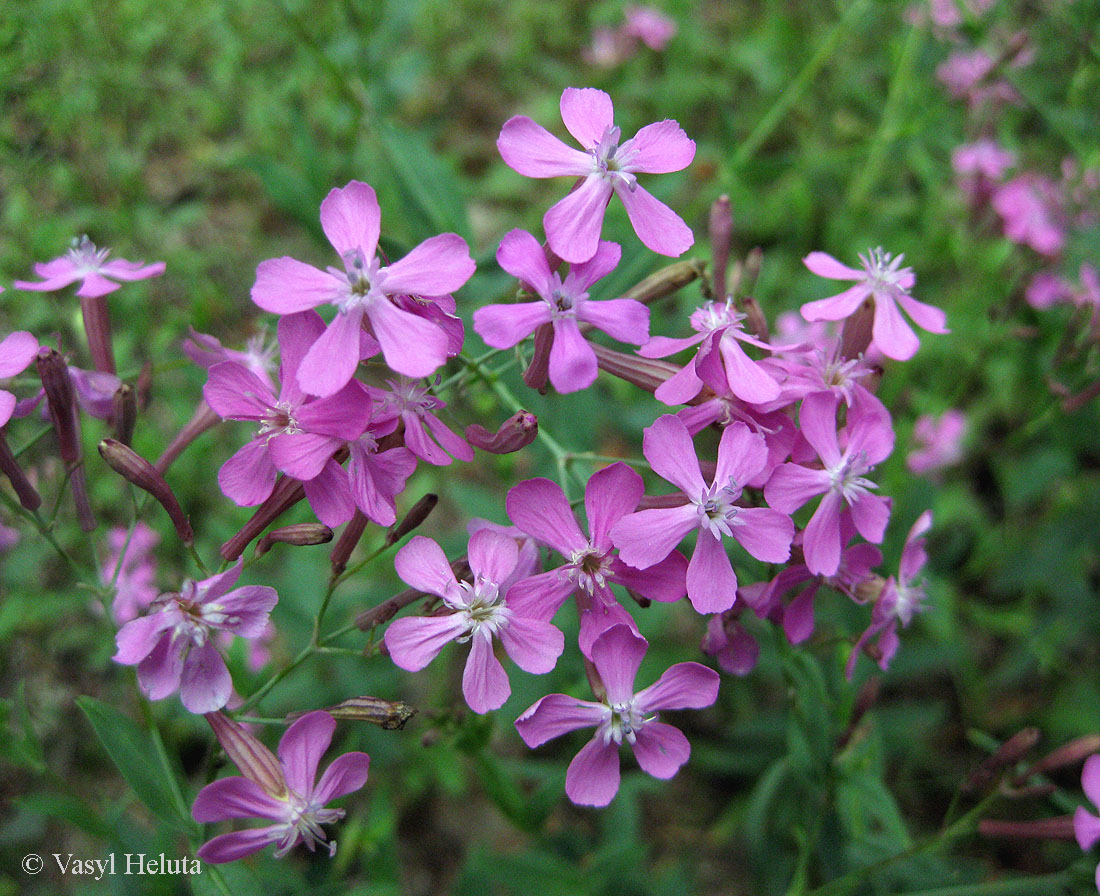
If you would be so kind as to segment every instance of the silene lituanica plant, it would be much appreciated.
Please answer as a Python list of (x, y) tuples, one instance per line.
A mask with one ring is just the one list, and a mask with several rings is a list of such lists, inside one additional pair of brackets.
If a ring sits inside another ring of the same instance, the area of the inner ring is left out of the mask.
[[(185, 355), (208, 373), (194, 416), (153, 462), (128, 447), (148, 383), (122, 381), (115, 370), (109, 295), (129, 281), (162, 276), (165, 265), (128, 262), (82, 238), (11, 291), (56, 292), (77, 284), (88, 350), (60, 346), (50, 333), (9, 332), (0, 343), (0, 465), (12, 488), (2, 498), (95, 592), (116, 629), (113, 660), (136, 669), (136, 684), (149, 701), (176, 700), (205, 720), (239, 774), (207, 782), (192, 802), (191, 817), (208, 828), (198, 858), (224, 864), (270, 847), (277, 858), (298, 847), (335, 849), (343, 810), (330, 804), (368, 785), (368, 755), (344, 752), (318, 773), (338, 723), (359, 718), (399, 729), (412, 712), (400, 693), (355, 695), (335, 707), (301, 706), (272, 752), (256, 711), (294, 668), (356, 635), (368, 660), (429, 677), (441, 652), (464, 655), (460, 699), (477, 715), (501, 709), (517, 676), (541, 676), (563, 663), (584, 671), (589, 688), (544, 695), (513, 720), (517, 737), (533, 750), (556, 738), (573, 737), (578, 748), (564, 775), (564, 797), (581, 806), (605, 807), (615, 799), (623, 772), (671, 779), (691, 757), (690, 740), (674, 721), (709, 706), (758, 662), (755, 616), (795, 648), (812, 636), (817, 601), (852, 601), (865, 631), (848, 642), (847, 676), (864, 660), (886, 669), (899, 649), (900, 633), (924, 607), (923, 570), (932, 515), (896, 521), (875, 471), (896, 449), (893, 416), (875, 393), (881, 378), (919, 350), (919, 333), (948, 333), (945, 314), (921, 295), (899, 247), (870, 247), (856, 259), (812, 251), (803, 262), (821, 281), (821, 297), (801, 306), (801, 323), (783, 322), (777, 338), (755, 298), (727, 280), (731, 219), (728, 199), (716, 199), (710, 220), (711, 264), (679, 260), (619, 296), (600, 285), (621, 261), (621, 246), (602, 238), (606, 206), (621, 202), (640, 243), (656, 254), (679, 258), (695, 244), (689, 225), (646, 189), (651, 179), (690, 166), (696, 146), (675, 120), (658, 121), (625, 138), (609, 96), (600, 90), (568, 88), (559, 105), (569, 144), (526, 115), (504, 121), (497, 144), (504, 163), (525, 177), (561, 179), (563, 196), (544, 213), (544, 238), (517, 228), (502, 235), (495, 261), (514, 280), (513, 300), (460, 309), (454, 297), (476, 270), (467, 243), (453, 232), (433, 236), (397, 259), (380, 251), (383, 219), (373, 186), (358, 179), (330, 191), (318, 214), (333, 253), (324, 269), (288, 256), (261, 262), (250, 293), (255, 306), (276, 317), (274, 343), (258, 340), (238, 351), (195, 331), (182, 342)], [(568, 393), (589, 389), (602, 373), (650, 394), (667, 408), (649, 423), (634, 459), (608, 459), (585, 480), (498, 373), (519, 361), (528, 388)], [(496, 520), (469, 519), (467, 546), (453, 555), (418, 529), (431, 513), (436, 496), (410, 500), (405, 487), (419, 464), (445, 466), (523, 450), (538, 439), (558, 459), (559, 481), (534, 477), (502, 487)], [(256, 510), (212, 565), (170, 485), (174, 460), (221, 420), (239, 436), (239, 447), (209, 478), (227, 500)], [(333, 541), (331, 575), (307, 645), (272, 669), (274, 588), (265, 584), (260, 558), (276, 544), (313, 545)], [(1011, 233), (1023, 233), (1020, 204), (1045, 201), (1042, 181), (1019, 179), (982, 194), (977, 179), (1011, 164), (996, 147), (975, 144), (955, 159), (979, 200), (992, 202)], [(85, 474), (110, 475), (82, 453), (81, 429), (91, 417), (111, 429), (98, 448), (108, 467), (140, 490), (129, 526), (102, 527)], [(637, 624), (653, 602), (682, 605), (701, 647), (654, 675), (639, 672), (650, 645)], [(372, 563), (390, 562), (408, 588), (335, 628), (325, 616), (335, 590)], [(195, 567), (166, 592), (155, 587), (152, 552), (160, 537), (141, 518), (161, 506)], [(69, 489), (81, 530), (101, 542), (98, 567), (90, 572), (59, 540), (41, 493)], [(49, 418), (65, 482), (48, 481), (9, 440), (24, 441), (35, 416)], [(946, 463), (962, 427), (946, 418), (924, 423), (909, 465), (918, 473)], [(697, 306), (673, 334), (651, 333), (649, 307), (695, 282), (702, 286)], [(441, 415), (461, 387), (488, 395), (501, 413), (457, 431)], [(251, 693), (237, 693), (225, 655), (242, 638), (248, 663), (267, 677)], [(890, 527), (909, 528), (898, 568), (884, 568), (880, 547)], [(1085, 850), (1100, 838), (1095, 816), (1080, 807), (1072, 827)], [(1037, 279), (1029, 294), (1036, 305), (1050, 304), (1072, 287)], [(385, 529), (382, 547), (352, 564), (359, 540), (371, 526)], [(279, 516), (304, 499), (318, 522), (278, 526)], [(1054, 237), (1032, 213), (1025, 238), (1044, 254)], [(1085, 767), (1084, 790), (1100, 803), (1100, 772), (1093, 757)], [(1081, 270), (1081, 293), (1095, 292), (1095, 271)], [(628, 349), (589, 339), (596, 330)], [(475, 336), (466, 333), (459, 311), (472, 317)]]

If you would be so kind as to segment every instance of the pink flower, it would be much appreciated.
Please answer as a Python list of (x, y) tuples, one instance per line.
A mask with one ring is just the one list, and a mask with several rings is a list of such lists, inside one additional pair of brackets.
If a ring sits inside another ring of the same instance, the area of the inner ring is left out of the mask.
[(516, 583), (509, 591), (508, 602), (524, 614), (549, 621), (571, 594), (577, 597), (581, 616), (580, 647), (586, 654), (597, 636), (610, 626), (621, 623), (634, 626), (633, 620), (617, 601), (608, 584), (617, 583), (649, 599), (665, 602), (678, 601), (685, 593), (686, 560), (677, 552), (669, 552), (643, 572), (617, 557), (610, 534), (614, 526), (637, 507), (645, 491), (641, 476), (621, 461), (598, 471), (589, 479), (585, 491), (585, 505), (591, 536), (584, 535), (561, 488), (550, 480), (538, 478), (521, 482), (509, 491), (506, 501), (507, 512), (519, 530), (554, 549), (568, 561), (564, 565)]
[[(907, 627), (916, 613), (924, 610), (925, 592), (923, 582), (918, 578), (927, 561), (924, 537), (932, 525), (932, 511), (925, 511), (916, 520), (907, 535), (899, 566), (898, 575), (887, 579), (873, 608), (871, 624), (855, 645), (846, 666), (846, 675), (850, 680), (854, 673), (855, 664), (861, 651), (872, 652), (883, 671), (887, 669), (899, 646), (897, 626)], [(874, 638), (878, 640), (872, 649), (871, 642)]]
[(298, 372), (298, 384), (303, 391), (320, 396), (332, 396), (347, 384), (363, 356), (362, 327), (368, 321), (389, 367), (410, 377), (428, 376), (444, 363), (449, 351), (448, 330), (439, 324), (399, 306), (399, 296), (444, 296), (463, 286), (476, 269), (464, 240), (456, 234), (443, 234), (426, 240), (398, 262), (384, 266), (377, 255), (381, 213), (374, 190), (366, 183), (351, 181), (345, 188), (332, 190), (321, 205), (320, 218), (325, 234), (342, 259), (344, 270), (332, 267), (324, 271), (286, 256), (260, 263), (251, 297), (260, 308), (279, 314), (289, 314), (332, 303), (339, 313), (303, 359)]
[(245, 586), (231, 591), (242, 571), (244, 561), (239, 561), (225, 572), (200, 581), (185, 580), (179, 592), (161, 594), (148, 615), (127, 622), (118, 632), (115, 661), (125, 665), (137, 665), (138, 682), (150, 700), (160, 700), (177, 691), (185, 708), (194, 713), (207, 713), (223, 708), (230, 697), (232, 684), (228, 669), (212, 638), (214, 632), (225, 631), (250, 639), (263, 634), (271, 610), (278, 600), (276, 590), (267, 586)]
[(919, 474), (927, 473), (957, 464), (962, 457), (962, 442), (967, 426), (965, 414), (955, 409), (949, 409), (937, 418), (930, 415), (923, 415), (917, 419), (913, 432), (913, 441), (919, 446), (907, 456), (906, 463), (910, 471)]
[(1055, 184), (1048, 179), (1034, 174), (1024, 173), (996, 188), (992, 198), (992, 206), (1002, 218), (1005, 235), (1014, 242), (1029, 246), (1042, 255), (1050, 257), (1058, 255), (1064, 245), (1066, 236), (1063, 218), (1062, 199)]
[[(0, 380), (15, 376), (25, 370), (36, 357), (39, 349), (39, 343), (33, 335), (25, 331), (16, 331), (5, 337), (0, 343)], [(11, 418), (16, 407), (16, 399), (13, 393), (0, 389), (0, 426), (6, 424)]]
[[(404, 490), (407, 480), (415, 470), (417, 463), (416, 458), (407, 448), (400, 446), (380, 451), (375, 432), (367, 432), (349, 444), (350, 455), (346, 476), (347, 488), (355, 505), (372, 521), (379, 525), (390, 526), (396, 521), (396, 496)], [(344, 470), (332, 462), (333, 487), (344, 490)]]
[(433, 412), (446, 408), (446, 403), (428, 394), (427, 388), (406, 377), (401, 377), (397, 380), (387, 380), (389, 391), (375, 391), (378, 416), (399, 416), (404, 425), (404, 443), (413, 454), (431, 464), (439, 466), (450, 465), (451, 457), (466, 462), (472, 461), (474, 457), (473, 449), (465, 440), (451, 431)]
[(156, 567), (153, 552), (161, 537), (145, 523), (138, 520), (131, 533), (126, 528), (116, 527), (108, 533), (109, 555), (100, 572), (100, 582), (105, 585), (113, 584), (114, 596), (112, 604), (112, 613), (117, 623), (123, 624), (135, 618), (155, 600), (159, 593), (155, 584)]
[(624, 342), (642, 346), (649, 338), (649, 309), (637, 301), (621, 298), (599, 301), (589, 299), (589, 290), (594, 283), (611, 272), (619, 262), (621, 251), (616, 243), (601, 241), (591, 259), (573, 266), (563, 282), (559, 274), (552, 272), (539, 242), (530, 233), (517, 229), (508, 233), (501, 242), (497, 255), (500, 266), (532, 289), (542, 301), (509, 305), (491, 305), (474, 311), (474, 328), (489, 346), (502, 349), (514, 346), (545, 322), (553, 325), (554, 337), (549, 359), (549, 379), (559, 393), (578, 391), (591, 385), (597, 374), (596, 355), (582, 335), (578, 324), (587, 323)]
[(192, 362), (207, 370), (218, 363), (232, 361), (244, 367), (265, 382), (269, 387), (274, 388), (275, 357), (277, 346), (275, 342), (268, 343), (266, 333), (260, 333), (248, 339), (245, 350), (241, 351), (225, 348), (215, 336), (200, 333), (191, 328), (189, 337), (182, 342), (182, 350)]
[(744, 676), (750, 673), (757, 663), (760, 652), (759, 645), (749, 632), (734, 618), (728, 614), (715, 614), (709, 618), (706, 631), (702, 640), (701, 649), (706, 655), (715, 657), (722, 670), (733, 675)]
[(658, 720), (654, 713), (660, 710), (697, 709), (711, 705), (717, 697), (720, 676), (711, 669), (694, 662), (679, 663), (667, 669), (653, 685), (634, 694), (634, 679), (649, 644), (626, 625), (616, 625), (604, 632), (592, 645), (592, 662), (604, 687), (598, 703), (555, 693), (542, 698), (516, 720), (516, 728), (527, 745), (533, 748), (568, 732), (595, 725), (596, 733), (568, 765), (565, 793), (575, 804), (601, 807), (609, 804), (617, 792), (620, 780), (619, 745), (629, 743), (642, 770), (659, 779), (671, 779), (690, 756), (690, 744), (680, 730)]
[[(1100, 817), (1092, 814), (1083, 806), (1078, 806), (1073, 817), (1074, 832), (1078, 843), (1082, 851), (1089, 851), (1100, 839)], [(1086, 796), (1094, 806), (1100, 807), (1100, 754), (1089, 757), (1085, 763), (1082, 775), (1082, 787)], [(1100, 892), (1100, 865), (1096, 872), (1096, 886)]]
[(78, 240), (74, 239), (71, 247), (65, 255), (48, 262), (36, 264), (34, 269), (37, 276), (44, 279), (40, 282), (17, 281), (12, 285), (23, 290), (49, 292), (59, 290), (81, 279), (83, 281), (76, 294), (81, 297), (92, 298), (105, 295), (118, 289), (120, 284), (111, 280), (134, 281), (159, 276), (166, 270), (164, 261), (146, 265), (142, 262), (132, 262), (122, 259), (107, 261), (110, 249), (97, 249), (85, 234)]
[(816, 393), (804, 399), (800, 414), (801, 432), (822, 461), (823, 469), (815, 469), (788, 462), (776, 468), (764, 489), (765, 498), (770, 505), (786, 513), (793, 513), (816, 495), (825, 495), (804, 531), (804, 549), (806, 565), (813, 574), (834, 576), (839, 568), (842, 546), (841, 511), (848, 507), (857, 531), (870, 542), (881, 542), (890, 511), (889, 501), (870, 492), (877, 486), (865, 476), (892, 452), (894, 436), (889, 420), (857, 403), (850, 409), (847, 444), (842, 454), (838, 441), (836, 427), (837, 396), (832, 393)]
[[(324, 324), (315, 312), (304, 312), (283, 317), (279, 324), (279, 340), (282, 354), (281, 375), (282, 384), (278, 397), (258, 376), (236, 362), (224, 362), (211, 366), (203, 394), (208, 404), (222, 418), (255, 422), (260, 425), (253, 439), (233, 455), (219, 471), (218, 482), (224, 493), (241, 507), (259, 504), (271, 494), (279, 471), (306, 483), (322, 475), (336, 450), (363, 433), (371, 417), (371, 404), (365, 390), (356, 382), (350, 383), (329, 398), (311, 399), (300, 389), (296, 374), (307, 352), (322, 338)], [(321, 522), (332, 525), (345, 521), (327, 513)]]
[(952, 153), (952, 166), (959, 178), (960, 186), (974, 201), (988, 198), (995, 184), (1000, 181), (1007, 169), (1015, 164), (1015, 157), (1013, 153), (1003, 149), (993, 140), (983, 139), (970, 144), (959, 145)]
[(526, 116), (515, 116), (505, 123), (496, 144), (506, 164), (524, 176), (539, 178), (570, 176), (585, 178), (580, 186), (551, 208), (544, 217), (544, 226), (552, 252), (572, 264), (590, 260), (598, 249), (605, 209), (613, 193), (618, 195), (641, 242), (659, 255), (679, 256), (695, 242), (691, 230), (674, 212), (643, 189), (637, 182), (636, 173), (668, 173), (686, 168), (694, 158), (695, 145), (674, 120), (666, 120), (646, 126), (633, 137), (620, 145), (620, 129), (614, 126), (612, 100), (601, 90), (568, 88), (561, 94), (560, 109), (567, 130), (584, 148), (584, 152), (571, 148)]
[(722, 538), (733, 538), (755, 558), (767, 562), (784, 562), (789, 559), (794, 528), (790, 517), (772, 508), (739, 506), (743, 486), (755, 477), (768, 463), (768, 452), (763, 438), (738, 421), (722, 432), (714, 478), (709, 485), (703, 479), (691, 437), (683, 423), (676, 416), (665, 415), (644, 431), (643, 452), (655, 472), (681, 490), (687, 499), (682, 506), (642, 510), (621, 519), (610, 532), (624, 562), (644, 570), (665, 558), (688, 533), (698, 529), (696, 545), (687, 568), (687, 597), (699, 613), (715, 613), (730, 609), (736, 598), (737, 580)]
[(651, 49), (658, 52), (663, 51), (676, 32), (676, 22), (650, 6), (633, 5), (626, 8), (625, 20), (622, 30), (624, 34), (639, 40)]
[(548, 622), (528, 617), (509, 605), (506, 596), (520, 557), (515, 539), (484, 528), (471, 536), (467, 551), (474, 582), (458, 582), (439, 544), (423, 536), (415, 537), (397, 553), (394, 563), (399, 576), (412, 587), (440, 597), (449, 613), (426, 617), (404, 617), (388, 625), (384, 640), (394, 662), (403, 669), (419, 672), (452, 640), (472, 643), (463, 678), (463, 693), (469, 707), (479, 714), (501, 708), (511, 692), (507, 676), (493, 649), (494, 638), (499, 640), (512, 660), (523, 670), (537, 675), (551, 671), (564, 648), (564, 635)]
[(287, 730), (280, 741), (277, 760), (265, 747), (242, 727), (227, 720), (223, 723), (235, 729), (238, 743), (243, 742), (257, 765), (262, 764), (265, 773), (249, 777), (233, 776), (217, 780), (202, 789), (193, 803), (192, 814), (197, 823), (208, 823), (240, 818), (258, 818), (274, 822), (267, 826), (219, 835), (204, 844), (196, 854), (200, 860), (213, 864), (233, 861), (272, 844), (278, 845), (274, 856), (281, 857), (303, 841), (312, 852), (318, 843), (328, 846), (330, 855), (335, 855), (336, 842), (326, 840), (322, 826), (338, 821), (346, 813), (341, 809), (324, 808), (328, 802), (364, 787), (368, 775), (369, 757), (360, 751), (343, 754), (332, 762), (317, 782), (316, 777), (320, 760), (330, 744), (336, 724), (332, 716), (323, 711), (313, 711), (295, 721)]
[(915, 300), (908, 293), (916, 281), (911, 268), (900, 268), (904, 255), (894, 257), (878, 247), (859, 257), (864, 271), (858, 271), (844, 265), (825, 252), (812, 252), (803, 261), (814, 274), (832, 279), (856, 281), (856, 285), (835, 296), (805, 304), (800, 309), (804, 318), (809, 321), (844, 319), (854, 314), (867, 297), (874, 300), (873, 340), (876, 346), (885, 355), (896, 360), (909, 360), (919, 347), (919, 341), (898, 310), (899, 304), (918, 325), (929, 332), (947, 333), (945, 316), (942, 310)]

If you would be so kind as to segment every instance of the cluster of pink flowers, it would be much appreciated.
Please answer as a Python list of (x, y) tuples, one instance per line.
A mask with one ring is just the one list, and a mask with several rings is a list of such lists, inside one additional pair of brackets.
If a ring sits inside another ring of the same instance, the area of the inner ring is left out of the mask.
[[(522, 739), (532, 748), (579, 728), (596, 728), (568, 768), (564, 791), (576, 803), (603, 807), (617, 793), (624, 742), (646, 774), (668, 779), (690, 758), (688, 739), (656, 713), (708, 707), (718, 698), (719, 674), (698, 662), (677, 662), (641, 691), (633, 684), (647, 649), (633, 607), (686, 600), (698, 615), (701, 649), (727, 671), (745, 675), (759, 654), (743, 612), (778, 624), (793, 643), (814, 630), (814, 599), (824, 585), (871, 609), (867, 630), (854, 644), (848, 675), (863, 652), (885, 667), (899, 646), (897, 633), (922, 607), (927, 513), (911, 530), (896, 576), (875, 575), (893, 504), (878, 489), (874, 472), (895, 448), (893, 420), (873, 391), (883, 364), (912, 358), (920, 344), (909, 320), (928, 333), (948, 333), (944, 312), (913, 297), (916, 278), (900, 256), (872, 248), (854, 269), (821, 251), (808, 254), (804, 265), (817, 276), (846, 282), (842, 292), (803, 305), (804, 326), (785, 343), (773, 343), (722, 282), (688, 320), (694, 336), (651, 336), (649, 309), (636, 299), (601, 293), (601, 281), (620, 263), (621, 248), (602, 239), (605, 208), (618, 196), (642, 244), (661, 255), (678, 257), (695, 243), (688, 224), (644, 189), (638, 177), (682, 170), (692, 162), (696, 145), (672, 119), (647, 125), (624, 142), (607, 93), (569, 87), (560, 98), (563, 124), (581, 148), (571, 148), (529, 117), (504, 122), (497, 144), (505, 162), (522, 176), (575, 178), (574, 188), (544, 214), (545, 240), (517, 228), (500, 240), (496, 262), (520, 284), (521, 301), (475, 308), (473, 328), (492, 349), (507, 350), (533, 337), (534, 359), (559, 393), (587, 389), (602, 369), (655, 394), (669, 409), (645, 429), (641, 449), (658, 493), (625, 461), (599, 468), (585, 483), (583, 525), (560, 484), (538, 477), (517, 483), (503, 502), (511, 526), (474, 521), (463, 558), (449, 558), (437, 541), (417, 534), (395, 553), (396, 573), (430, 609), (388, 621), (383, 643), (392, 662), (411, 673), (424, 669), (452, 642), (469, 645), (461, 691), (474, 713), (498, 711), (512, 692), (498, 646), (524, 673), (547, 674), (567, 652), (586, 663), (593, 699), (550, 693), (514, 722)], [(222, 466), (216, 480), (230, 501), (256, 510), (241, 532), (222, 547), (223, 570), (158, 593), (151, 556), (158, 536), (142, 526), (115, 536), (101, 582), (113, 591), (118, 663), (136, 666), (139, 684), (151, 701), (177, 694), (187, 711), (204, 714), (244, 776), (215, 781), (194, 802), (198, 822), (257, 816), (271, 825), (214, 837), (199, 854), (209, 861), (230, 861), (273, 843), (279, 856), (298, 844), (326, 843), (323, 827), (342, 815), (325, 804), (364, 785), (368, 759), (361, 752), (344, 755), (315, 783), (317, 766), (336, 725), (329, 714), (313, 711), (287, 729), (277, 758), (221, 710), (238, 705), (223, 650), (237, 636), (258, 644), (270, 636), (274, 588), (239, 584), (243, 549), (289, 507), (304, 498), (325, 530), (347, 523), (349, 555), (366, 525), (395, 526), (399, 502), (419, 462), (441, 466), (474, 460), (474, 448), (439, 415), (447, 409), (433, 376), (462, 349), (466, 334), (453, 296), (475, 272), (468, 246), (457, 234), (435, 235), (392, 263), (380, 253), (381, 213), (373, 187), (355, 180), (324, 198), (319, 220), (339, 262), (323, 270), (287, 256), (260, 263), (250, 296), (258, 307), (278, 315), (276, 348), (255, 340), (243, 353), (193, 332), (184, 350), (208, 375), (197, 414), (154, 467), (117, 442), (100, 448), (114, 468), (160, 500), (189, 547), (194, 533), (162, 475), (179, 450), (220, 419), (248, 424), (250, 433)], [(52, 419), (77, 420), (76, 394), (85, 393), (84, 411), (118, 422), (124, 415), (101, 298), (122, 280), (159, 275), (164, 266), (112, 261), (85, 240), (67, 257), (36, 268), (44, 282), (21, 288), (58, 288), (79, 280), (98, 381), (72, 368), (44, 385)], [(536, 438), (537, 420), (521, 410), (496, 435), (476, 425), (468, 431), (483, 451), (516, 451)], [(0, 346), (0, 375), (16, 374), (44, 352), (30, 334), (12, 334)], [(571, 598), (580, 622), (575, 653), (555, 619)], [(626, 354), (588, 340), (593, 328), (639, 350)], [(71, 397), (59, 418), (57, 390)], [(15, 397), (1, 394), (8, 417)]]
[(584, 59), (590, 64), (602, 68), (614, 68), (636, 54), (642, 45), (655, 52), (662, 52), (675, 35), (677, 28), (675, 21), (652, 6), (630, 5), (624, 11), (623, 21), (615, 27), (599, 27), (594, 29), (590, 45), (583, 52)]

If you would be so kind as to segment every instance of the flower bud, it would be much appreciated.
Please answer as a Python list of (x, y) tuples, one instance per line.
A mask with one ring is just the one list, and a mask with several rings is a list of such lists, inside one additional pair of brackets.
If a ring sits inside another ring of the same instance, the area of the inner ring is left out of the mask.
[(113, 422), (118, 441), (127, 446), (131, 444), (137, 416), (137, 398), (133, 388), (124, 382), (118, 387), (113, 397)]
[(221, 546), (220, 553), (224, 559), (231, 562), (237, 560), (250, 542), (260, 535), (276, 518), (305, 497), (304, 487), (300, 481), (281, 475), (268, 498), (260, 504), (252, 516), (235, 536)]
[(386, 546), (390, 546), (421, 525), (427, 518), (438, 503), (438, 495), (428, 493), (416, 502), (403, 519), (397, 522), (387, 533), (385, 541)]
[[(385, 730), (400, 730), (417, 712), (415, 708), (403, 702), (394, 702), (368, 696), (360, 696), (343, 701), (335, 705), (323, 709), (337, 720), (364, 721), (378, 725)], [(291, 722), (307, 713), (295, 712), (287, 715), (287, 721)]]
[(362, 536), (368, 521), (365, 515), (357, 508), (352, 518), (345, 527), (331, 555), (330, 560), (333, 578), (342, 575), (346, 570), (348, 560)]
[(80, 301), (85, 332), (94, 368), (100, 372), (115, 374), (116, 370), (113, 354), (113, 344), (109, 314), (106, 297), (101, 295), (93, 297), (81, 297)]
[(58, 438), (60, 453), (64, 462), (70, 466), (81, 459), (81, 447), (74, 391), (65, 360), (56, 350), (44, 346), (39, 349), (36, 364), (47, 399), (49, 413)]
[(473, 424), (465, 428), (465, 438), (472, 445), (491, 454), (508, 454), (519, 450), (533, 442), (538, 434), (538, 421), (536, 415), (526, 410), (520, 410), (502, 424), (494, 434), (478, 424)]
[(105, 439), (99, 443), (99, 452), (108, 465), (125, 479), (148, 493), (158, 501), (168, 514), (174, 524), (178, 537), (189, 548), (194, 542), (193, 531), (187, 517), (164, 478), (151, 464), (127, 446), (114, 439)]
[(701, 276), (706, 268), (700, 260), (676, 262), (663, 268), (646, 278), (624, 293), (622, 298), (629, 298), (647, 304), (674, 293)]
[(709, 233), (711, 242), (712, 260), (711, 280), (713, 297), (721, 300), (727, 293), (727, 268), (732, 242), (733, 223), (729, 195), (722, 194), (711, 206), (709, 218)]
[(255, 550), (255, 556), (259, 557), (268, 552), (275, 543), (282, 543), (297, 546), (307, 546), (327, 543), (333, 540), (333, 532), (329, 527), (319, 523), (301, 523), (287, 526), (272, 530), (264, 535), (257, 544)]
[(679, 366), (667, 361), (644, 358), (640, 356), (619, 352), (596, 343), (589, 343), (596, 356), (598, 367), (605, 372), (638, 386), (651, 393), (680, 370)]
[(971, 792), (981, 790), (987, 787), (999, 772), (1020, 760), (1040, 739), (1041, 734), (1038, 728), (1030, 727), (1021, 730), (1010, 738), (981, 764), (964, 784), (962, 790)]
[(1065, 816), (1028, 821), (1012, 821), (992, 819), (983, 819), (979, 822), (978, 831), (982, 836), (993, 838), (1063, 840), (1071, 841), (1075, 838), (1073, 816)]
[(860, 357), (866, 351), (872, 340), (872, 331), (874, 319), (874, 299), (869, 296), (854, 313), (845, 320), (842, 330), (840, 356), (846, 360)]
[(0, 428), (0, 471), (8, 477), (21, 504), (25, 509), (33, 512), (41, 506), (42, 499), (19, 465), (7, 442), (4, 432)]
[(285, 798), (288, 792), (285, 777), (280, 763), (273, 753), (245, 728), (221, 712), (204, 714), (206, 719), (225, 752), (245, 777), (262, 787), (268, 794), (277, 799)]
[(1090, 755), (1100, 751), (1100, 734), (1092, 734), (1077, 738), (1049, 753), (1032, 766), (1017, 779), (1018, 784), (1033, 776), (1080, 763)]
[(541, 393), (545, 392), (549, 374), (549, 361), (550, 353), (554, 339), (554, 331), (551, 323), (543, 323), (536, 328), (533, 343), (533, 354), (530, 362), (522, 377), (525, 384)]

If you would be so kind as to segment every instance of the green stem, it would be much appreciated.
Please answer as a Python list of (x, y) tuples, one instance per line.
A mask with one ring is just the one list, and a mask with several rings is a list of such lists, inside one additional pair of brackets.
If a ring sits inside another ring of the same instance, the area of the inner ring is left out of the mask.
[(290, 663), (277, 672), (237, 709), (237, 713), (244, 714), (255, 706), (280, 682), (314, 653), (316, 649), (312, 643), (304, 648)]
[(53, 430), (52, 425), (44, 428), (37, 433), (27, 442), (17, 450), (13, 451), (13, 455), (17, 460), (27, 451), (40, 441)]
[(864, 12), (869, 0), (855, 0), (844, 11), (840, 18), (795, 78), (786, 88), (733, 155), (731, 166), (734, 170), (740, 169), (751, 159), (767, 140), (782, 120), (799, 100), (821, 70), (837, 50), (848, 28)]
[(911, 892), (900, 896), (1047, 896), (1060, 896), (1069, 892), (1068, 888), (1071, 882), (1071, 875), (1067, 870), (1057, 873), (1038, 877), (1020, 878), (982, 883), (961, 885)]

